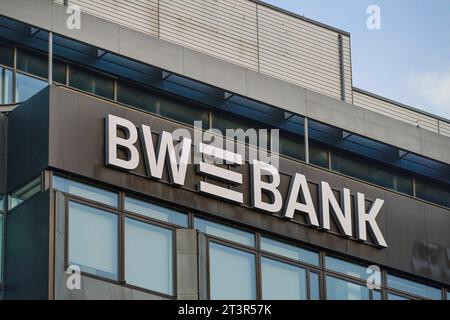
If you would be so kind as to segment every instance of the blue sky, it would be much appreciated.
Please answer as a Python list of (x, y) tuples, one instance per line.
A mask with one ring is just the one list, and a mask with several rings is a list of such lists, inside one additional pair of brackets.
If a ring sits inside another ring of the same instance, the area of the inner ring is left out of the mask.
[[(354, 86), (441, 116), (450, 119), (450, 0), (264, 0), (268, 3), (349, 32), (351, 32), (353, 72), (353, 82)], [(381, 10), (381, 30), (368, 30), (366, 23), (368, 16), (366, 12), (369, 5), (378, 5)]]

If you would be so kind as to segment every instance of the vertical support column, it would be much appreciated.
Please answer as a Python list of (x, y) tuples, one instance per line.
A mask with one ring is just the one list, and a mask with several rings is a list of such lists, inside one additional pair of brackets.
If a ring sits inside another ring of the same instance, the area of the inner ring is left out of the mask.
[(344, 49), (343, 38), (342, 34), (339, 34), (338, 38), (339, 48), (339, 55), (340, 75), (340, 79), (341, 95), (341, 99), (342, 101), (346, 101), (345, 92), (345, 85), (344, 56)]
[(308, 128), (309, 126), (307, 117), (305, 117), (304, 120), (304, 138), (305, 156), (305, 161), (306, 163), (310, 163), (309, 154), (309, 130)]
[(193, 229), (176, 229), (176, 276), (177, 298), (179, 300), (198, 300), (198, 270), (197, 237), (197, 230)]
[(48, 34), (48, 84), (51, 85), (52, 85), (53, 81), (53, 33), (50, 31)]

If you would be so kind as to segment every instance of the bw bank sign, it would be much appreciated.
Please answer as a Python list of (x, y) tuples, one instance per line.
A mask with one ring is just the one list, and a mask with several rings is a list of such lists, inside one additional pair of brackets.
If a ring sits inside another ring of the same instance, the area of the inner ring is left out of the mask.
[[(164, 169), (168, 171), (171, 181), (174, 185), (183, 186), (193, 150), (199, 154), (194, 157), (197, 173), (236, 186), (243, 185), (243, 174), (232, 170), (233, 167), (244, 165), (243, 155), (227, 150), (212, 144), (205, 144), (203, 139), (192, 147), (192, 142), (189, 131), (183, 134), (162, 131), (157, 142), (153, 140), (150, 126), (142, 125), (138, 128), (129, 120), (108, 114), (105, 127), (106, 133), (106, 165), (122, 170), (133, 171), (138, 167), (140, 161), (144, 161), (147, 174), (152, 179), (162, 179)], [(276, 166), (264, 161), (249, 158), (250, 174), (250, 185), (249, 189), (252, 208), (267, 213), (280, 213), (283, 218), (292, 218), (297, 214), (305, 215), (307, 224), (324, 231), (330, 231), (330, 219), (334, 220), (343, 236), (352, 237), (359, 241), (366, 241), (369, 232), (373, 241), (380, 247), (388, 247), (377, 223), (376, 219), (385, 201), (377, 198), (368, 210), (366, 210), (364, 193), (356, 192), (354, 211), (352, 212), (351, 190), (342, 188), (340, 199), (336, 199), (329, 184), (322, 180), (319, 185), (319, 209), (315, 209), (306, 178), (303, 174), (297, 173), (291, 177), (290, 188), (287, 195), (283, 196), (279, 190), (280, 182), (280, 174)], [(209, 178), (208, 182), (204, 181), (199, 182), (198, 189), (201, 193), (243, 205), (244, 193), (226, 188), (213, 183)], [(136, 146), (139, 142), (142, 146), (143, 154), (141, 155)], [(119, 150), (125, 151), (125, 156), (120, 156)], [(271, 195), (269, 201), (265, 198), (263, 194)]]

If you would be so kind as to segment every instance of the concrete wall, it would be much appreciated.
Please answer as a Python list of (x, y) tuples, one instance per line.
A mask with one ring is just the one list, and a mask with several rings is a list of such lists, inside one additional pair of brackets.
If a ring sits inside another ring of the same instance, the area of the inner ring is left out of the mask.
[(82, 14), (83, 27), (79, 30), (70, 30), (66, 28), (66, 8), (49, 0), (0, 0), (1, 13), (7, 16), (54, 32), (142, 62), (150, 64), (174, 73), (218, 87), (228, 92), (234, 93), (276, 106), (290, 112), (307, 116), (358, 134), (393, 145), (402, 149), (420, 154), (450, 164), (450, 138), (387, 116), (309, 90), (299, 86), (217, 58), (122, 26), (87, 14)]

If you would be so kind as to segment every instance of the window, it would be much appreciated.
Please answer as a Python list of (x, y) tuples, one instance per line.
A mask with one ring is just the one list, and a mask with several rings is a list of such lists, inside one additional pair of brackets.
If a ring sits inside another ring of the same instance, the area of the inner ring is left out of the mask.
[(16, 77), (16, 102), (22, 102), (27, 100), (37, 93), (43, 89), (48, 85), (47, 81), (42, 80), (26, 75), (17, 72)]
[(5, 68), (0, 67), (0, 104), (11, 104), (13, 101), (13, 71)]
[(434, 183), (430, 181), (426, 181), (423, 179), (416, 179), (415, 184), (416, 197), (420, 198), (424, 200), (436, 203), (450, 208), (450, 194), (449, 187), (442, 184)]
[(394, 173), (387, 167), (366, 159), (353, 157), (348, 154), (345, 155), (333, 152), (331, 156), (331, 169), (349, 176), (388, 188), (407, 194), (412, 195), (413, 193), (412, 178), (408, 176)]
[(332, 257), (326, 255), (325, 262), (326, 269), (341, 273), (350, 276), (362, 279), (366, 279), (367, 275), (367, 268), (363, 266), (342, 260)]
[(320, 300), (320, 287), (319, 274), (314, 272), (310, 272), (310, 300)]
[(289, 258), (295, 260), (318, 266), (319, 264), (319, 254), (316, 252), (308, 250), (291, 245), (281, 242), (264, 237), (261, 237), (261, 250), (272, 253)]
[(373, 290), (372, 293), (372, 300), (382, 300), (382, 293), (379, 291)]
[(122, 103), (142, 109), (146, 111), (179, 121), (186, 124), (194, 126), (194, 121), (202, 121), (204, 127), (208, 125), (208, 121), (209, 117), (208, 110), (188, 103), (160, 95), (145, 88), (121, 82), (118, 87), (118, 95), (117, 100)]
[(314, 142), (310, 140), (309, 143), (309, 153), (310, 163), (326, 169), (330, 168), (329, 167), (329, 162), (328, 149), (320, 144)]
[(4, 196), (0, 194), (0, 213), (3, 213), (4, 211)]
[(11, 210), (20, 204), (33, 196), (41, 191), (41, 176), (40, 176), (29, 183), (19, 188), (7, 197), (9, 201), (8, 205), (10, 211)]
[(77, 67), (71, 65), (69, 75), (69, 85), (79, 89), (90, 93), (110, 99), (114, 99), (114, 83), (113, 79), (98, 73), (85, 69)]
[(38, 76), (42, 78), (48, 78), (48, 60), (47, 56), (18, 48), (17, 51), (17, 69), (24, 72)]
[(307, 300), (306, 270), (302, 268), (277, 261), (263, 257), (261, 260), (262, 288), (262, 298), (268, 300), (276, 300), (280, 299), (287, 300)]
[(115, 192), (109, 191), (79, 182), (71, 180), (66, 179), (59, 176), (53, 175), (53, 188), (62, 192), (74, 195), (80, 197), (95, 201), (109, 206), (116, 207), (118, 206), (118, 194)]
[(410, 299), (397, 295), (390, 293), (388, 293), (388, 300), (396, 300), (401, 301), (406, 300), (410, 300)]
[(369, 300), (369, 289), (365, 286), (360, 285), (355, 283), (340, 279), (330, 276), (326, 276), (326, 294), (328, 300)]
[(78, 265), (82, 271), (95, 275), (116, 280), (118, 279), (118, 215), (71, 201), (68, 206), (69, 211), (68, 215), (69, 219), (68, 224), (68, 259), (69, 265)]
[(174, 224), (184, 227), (188, 227), (188, 218), (186, 214), (164, 207), (132, 198), (126, 196), (125, 201), (125, 210), (131, 212), (146, 216), (155, 219)]
[(412, 294), (416, 296), (422, 297), (434, 300), (441, 300), (442, 298), (441, 294), (441, 290), (433, 287), (412, 281), (395, 276), (391, 275), (387, 275), (387, 281), (388, 287), (401, 291)]
[(210, 242), (209, 249), (209, 262), (210, 284), (210, 298), (214, 300), (226, 300), (230, 299), (249, 300), (256, 299), (256, 283), (255, 260), (255, 255), (253, 254), (212, 242)]
[(255, 247), (255, 237), (253, 233), (248, 232), (230, 227), (217, 223), (209, 221), (199, 218), (194, 218), (194, 227), (201, 232), (242, 244), (248, 246)]
[(13, 57), (13, 47), (11, 47), (3, 45), (0, 44), (0, 64), (3, 65), (11, 67), (13, 67), (14, 58)]
[(291, 136), (281, 135), (279, 137), (279, 153), (287, 156), (293, 158), (300, 160), (304, 160), (305, 158), (305, 153), (304, 138), (300, 136), (295, 137)]
[(125, 218), (125, 278), (127, 283), (140, 287), (170, 295), (173, 295), (173, 232), (172, 230), (156, 226), (128, 218)]

